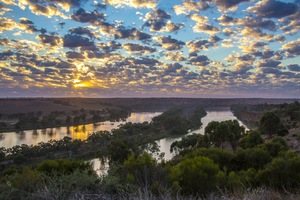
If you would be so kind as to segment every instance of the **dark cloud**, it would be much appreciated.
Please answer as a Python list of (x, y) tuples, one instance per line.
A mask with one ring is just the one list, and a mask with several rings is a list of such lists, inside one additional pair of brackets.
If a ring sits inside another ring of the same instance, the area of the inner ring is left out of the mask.
[(105, 54), (100, 52), (94, 51), (87, 51), (87, 57), (91, 59), (92, 58), (105, 58), (106, 55), (108, 57), (113, 54)]
[(282, 72), (278, 69), (271, 67), (262, 67), (260, 70), (265, 74), (271, 74), (280, 75)]
[(56, 46), (61, 43), (61, 38), (59, 36), (51, 35), (43, 34), (41, 34), (37, 36), (37, 39), (41, 41), (42, 43), (49, 44), (52, 46)]
[(1, 52), (0, 55), (0, 60), (6, 60), (10, 59), (11, 56), (15, 54), (11, 51), (9, 50), (7, 51)]
[(84, 59), (85, 57), (80, 53), (72, 51), (68, 51), (66, 54), (66, 57), (70, 59)]
[(190, 52), (193, 53), (198, 52), (202, 50), (206, 50), (210, 47), (212, 47), (216, 45), (214, 44), (221, 40), (218, 36), (213, 36), (209, 38), (211, 39), (209, 40), (198, 40), (190, 41), (186, 43), (186, 46), (190, 48)]
[(85, 35), (86, 35), (90, 38), (94, 38), (95, 37), (93, 33), (91, 32), (89, 28), (85, 27), (75, 27), (77, 28), (72, 28), (68, 31), (72, 34)]
[(7, 38), (2, 38), (4, 39), (0, 38), (0, 45), (5, 46), (9, 43), (10, 40)]
[(291, 64), (287, 66), (290, 71), (300, 72), (300, 65), (296, 64)]
[(209, 0), (205, 0), (203, 1), (210, 2), (214, 2), (219, 8), (224, 9), (228, 9), (234, 7), (243, 2), (247, 2), (251, 0), (211, 0), (213, 1)]
[(88, 39), (88, 38), (77, 35), (74, 35), (68, 34), (64, 36), (63, 41), (63, 46), (66, 47), (72, 48), (79, 47), (90, 47), (90, 46), (94, 47), (94, 43)]
[(71, 15), (71, 19), (72, 19), (79, 22), (85, 23), (89, 23), (93, 25), (99, 25), (100, 21), (105, 19), (105, 15), (104, 14), (97, 11), (88, 12), (86, 11), (82, 8), (80, 8)]
[(189, 58), (189, 62), (187, 63), (194, 65), (199, 65), (204, 66), (208, 65), (211, 61), (210, 60), (207, 56), (203, 55), (198, 55), (196, 56), (192, 56)]
[(298, 4), (298, 9), (296, 13), (285, 18), (284, 19), (283, 24), (284, 22), (284, 27), (282, 27), (282, 30), (287, 34), (291, 34), (289, 35), (296, 34), (300, 29), (300, 4)]
[(150, 48), (152, 47), (144, 46), (139, 44), (127, 43), (129, 44), (125, 44), (124, 43), (123, 48), (126, 50), (130, 52), (148, 53), (151, 53), (156, 51), (156, 49), (154, 48)]
[(298, 7), (297, 4), (292, 3), (288, 3), (275, 0), (263, 0), (259, 2), (253, 7), (248, 8), (247, 10), (255, 13), (259, 16), (263, 17), (272, 18), (280, 18), (288, 16), (293, 14), (296, 13)]
[(33, 22), (30, 20), (25, 18), (21, 18), (19, 23), (21, 27), (23, 27), (26, 31), (32, 33), (40, 31), (35, 27)]
[(276, 31), (277, 29), (277, 27), (274, 21), (271, 20), (258, 17), (248, 17), (248, 16), (241, 20), (243, 25), (244, 25), (251, 28), (259, 28), (266, 29), (272, 31)]
[(265, 68), (277, 68), (281, 63), (280, 61), (270, 60), (265, 60), (263, 61), (258, 64), (258, 67)]
[(161, 63), (157, 60), (152, 58), (148, 58), (144, 57), (140, 59), (138, 59), (130, 58), (129, 60), (135, 64), (140, 65), (144, 65), (148, 67), (152, 67), (159, 63)]
[(108, 53), (108, 52), (112, 52), (118, 49), (122, 48), (122, 44), (118, 42), (114, 41), (111, 41), (106, 44), (102, 43), (97, 45), (101, 50), (103, 50)]
[(58, 62), (57, 62), (55, 66), (57, 66), (55, 67), (61, 70), (62, 69), (67, 69), (65, 70), (71, 69), (76, 67), (71, 63), (61, 60)]
[(165, 73), (167, 74), (174, 73), (178, 72), (176, 71), (179, 70), (183, 68), (183, 65), (182, 65), (178, 63), (173, 63), (171, 64), (166, 64), (164, 65)]
[(146, 18), (147, 20), (143, 26), (150, 27), (150, 31), (157, 32), (162, 31), (162, 30), (166, 25), (166, 20), (171, 18), (171, 16), (163, 10), (161, 9), (156, 9), (146, 14)]
[(116, 31), (115, 36), (116, 39), (120, 39), (133, 40), (146, 40), (151, 39), (151, 35), (144, 33), (140, 31), (135, 28), (127, 29), (123, 27), (119, 27)]
[(221, 38), (215, 35), (212, 36), (211, 35), (209, 41), (212, 43), (216, 43), (222, 40)]

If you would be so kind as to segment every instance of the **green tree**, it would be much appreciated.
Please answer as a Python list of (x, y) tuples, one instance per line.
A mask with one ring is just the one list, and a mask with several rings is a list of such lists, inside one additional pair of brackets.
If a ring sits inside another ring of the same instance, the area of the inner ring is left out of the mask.
[(214, 121), (213, 121), (209, 123), (208, 124), (205, 128), (205, 134), (209, 139), (209, 140), (213, 146), (218, 147), (220, 147), (222, 143), (223, 141), (224, 143), (224, 137), (222, 133), (222, 131), (219, 127), (220, 122)]
[(240, 126), (238, 121), (236, 120), (229, 120), (224, 122), (223, 122), (224, 124), (225, 122), (228, 127), (229, 131), (227, 138), (227, 139), (231, 146), (234, 151), (235, 151), (239, 142), (239, 141), (244, 133), (245, 132), (245, 128), (242, 126)]
[(183, 193), (188, 194), (199, 194), (204, 195), (209, 193), (217, 189), (223, 182), (225, 177), (224, 173), (220, 170), (218, 165), (214, 163), (210, 158), (197, 156), (196, 157), (183, 159), (179, 164), (172, 168), (170, 176), (173, 181), (173, 187), (177, 188), (181, 188)]
[(263, 137), (262, 139), (260, 132), (251, 130), (249, 131), (244, 135), (239, 144), (239, 146), (245, 149), (248, 148), (253, 148), (259, 145), (264, 143)]
[(259, 126), (259, 130), (264, 134), (266, 134), (270, 137), (275, 134), (276, 134), (283, 129), (283, 126), (280, 119), (278, 115), (277, 115), (273, 112), (266, 112), (262, 117), (260, 120)]
[(300, 185), (300, 157), (298, 156), (293, 156), (295, 157), (287, 158), (277, 158), (273, 159), (271, 163), (266, 169), (262, 171), (257, 175), (259, 180), (261, 183), (274, 188), (277, 189), (283, 189), (287, 190), (294, 189), (298, 189)]

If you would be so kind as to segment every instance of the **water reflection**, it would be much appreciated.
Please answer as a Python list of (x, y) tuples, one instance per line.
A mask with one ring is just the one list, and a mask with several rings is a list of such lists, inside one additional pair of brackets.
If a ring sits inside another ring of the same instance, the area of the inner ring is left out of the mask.
[[(204, 134), (204, 130), (208, 123), (212, 121), (219, 121), (233, 120), (237, 120), (237, 119), (230, 110), (230, 108), (228, 107), (223, 107), (221, 108), (214, 108), (208, 109), (206, 110), (207, 114), (204, 118), (201, 119), (202, 124), (203, 124), (200, 128), (189, 133), (188, 135), (196, 133), (197, 134)], [(181, 140), (181, 136), (176, 138), (166, 138), (156, 141), (157, 143), (160, 147), (160, 152), (164, 152), (165, 154), (165, 160), (169, 160), (175, 155), (170, 152), (170, 147), (173, 142)], [(248, 130), (248, 129), (242, 122), (238, 120), (239, 124), (242, 125)]]
[(117, 128), (121, 124), (128, 122), (137, 123), (147, 121), (151, 121), (153, 117), (154, 117), (162, 113), (160, 112), (141, 112), (139, 113), (132, 113), (131, 116), (122, 121), (116, 122), (112, 122), (108, 121), (76, 126), (65, 127), (51, 128), (34, 130), (22, 131), (17, 133), (15, 132), (11, 132), (1, 133), (0, 138), (0, 147), (10, 148), (11, 147), (17, 145), (25, 144), (29, 145), (33, 144), (34, 145), (40, 142), (46, 142), (52, 139), (59, 140), (66, 136), (73, 137), (71, 138), (77, 139), (84, 140), (88, 137), (89, 133), (100, 131), (110, 131)]

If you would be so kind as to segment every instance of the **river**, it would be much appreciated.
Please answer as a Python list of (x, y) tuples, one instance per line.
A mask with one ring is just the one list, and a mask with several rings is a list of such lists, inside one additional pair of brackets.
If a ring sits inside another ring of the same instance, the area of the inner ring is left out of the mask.
[(113, 122), (107, 121), (91, 124), (81, 125), (77, 126), (63, 127), (42, 129), (21, 131), (19, 132), (8, 132), (0, 133), (0, 147), (10, 148), (16, 145), (26, 144), (29, 145), (35, 145), (41, 142), (46, 142), (52, 139), (59, 140), (67, 136), (68, 136), (74, 139), (79, 139), (83, 140), (87, 139), (89, 134), (98, 131), (110, 131), (117, 128), (121, 124), (129, 122), (136, 123), (147, 121), (151, 121), (153, 117), (157, 116), (161, 114), (161, 112), (138, 112), (134, 113), (131, 113), (131, 115), (123, 121)]
[[(204, 130), (208, 123), (212, 121), (220, 121), (233, 120), (237, 120), (237, 119), (230, 110), (230, 108), (228, 107), (223, 107), (221, 108), (214, 108), (206, 109), (207, 115), (201, 119), (203, 125), (198, 129), (191, 132), (187, 134), (194, 134), (192, 133), (200, 134), (204, 134)], [(170, 147), (173, 142), (181, 140), (182, 136), (178, 137), (176, 137), (164, 138), (157, 141), (156, 141), (159, 146), (160, 153), (164, 153), (164, 159), (166, 160), (170, 160), (175, 155), (170, 153)], [(96, 158), (89, 161), (93, 164), (94, 168), (98, 175), (105, 175), (107, 171), (109, 168), (109, 163), (107, 159)], [(248, 131), (248, 129), (242, 122), (238, 120), (241, 126), (242, 124)]]
[[(201, 119), (201, 121), (203, 125), (198, 129), (191, 132), (187, 135), (196, 133), (197, 134), (204, 134), (204, 130), (208, 123), (212, 121), (221, 121), (232, 120), (236, 120), (248, 130), (248, 128), (240, 121), (234, 116), (229, 107), (223, 107), (221, 108), (211, 108), (206, 110), (207, 114), (206, 116)], [(173, 137), (169, 138), (164, 138), (160, 140), (156, 141), (159, 146), (160, 152), (164, 153), (165, 154), (164, 158), (165, 160), (169, 160), (175, 155), (171, 153), (170, 152), (170, 147), (173, 142), (181, 140), (182, 137)]]
[[(59, 140), (66, 136), (77, 139), (85, 140), (90, 133), (98, 131), (110, 131), (117, 128), (121, 124), (128, 122), (137, 123), (146, 121), (150, 122), (152, 119), (154, 117), (161, 114), (161, 112), (140, 112), (136, 113), (132, 113), (128, 118), (123, 121), (115, 122), (106, 121), (93, 124), (89, 124), (76, 126), (43, 129), (22, 131), (23, 132), (12, 132), (0, 133), (0, 147), (10, 148), (10, 147), (23, 144), (32, 145), (38, 144), (40, 142), (46, 142), (52, 139)], [(214, 108), (206, 109), (207, 115), (201, 119), (203, 124), (200, 128), (189, 133), (190, 134), (196, 133), (199, 134), (204, 134), (204, 130), (208, 123), (212, 121), (219, 121), (232, 120), (237, 119), (230, 110), (229, 106), (222, 108)], [(181, 140), (182, 135), (181, 137), (170, 138), (166, 138), (156, 141), (159, 146), (160, 152), (165, 154), (164, 159), (169, 160), (175, 155), (170, 153), (170, 148), (171, 144), (175, 141)], [(108, 168), (108, 161), (104, 159), (95, 158), (95, 159), (90, 160), (98, 174), (101, 175), (105, 174)], [(238, 120), (240, 124), (246, 126)]]

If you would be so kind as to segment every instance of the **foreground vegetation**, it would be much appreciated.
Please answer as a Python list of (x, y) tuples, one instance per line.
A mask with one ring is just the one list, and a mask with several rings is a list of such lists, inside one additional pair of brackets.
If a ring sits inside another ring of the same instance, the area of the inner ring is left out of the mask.
[[(199, 110), (189, 117), (185, 117), (179, 109), (172, 109), (157, 117), (150, 123), (134, 124), (128, 123), (110, 133), (106, 132), (93, 133), (86, 141), (79, 141), (66, 138), (61, 141), (46, 143), (41, 147), (18, 148), (8, 151), (4, 149), (1, 156), (4, 161), (12, 160), (15, 165), (8, 165), (2, 170), (0, 178), (0, 199), (157, 199), (300, 199), (300, 156), (291, 150), (283, 137), (287, 134), (288, 129), (279, 114), (271, 111), (265, 112), (259, 121), (258, 129), (246, 131), (234, 119), (222, 122), (210, 122), (206, 128), (204, 135), (188, 135), (181, 140), (172, 144), (171, 149), (178, 154), (171, 160), (167, 162), (157, 155), (157, 146), (150, 142), (160, 136), (184, 134), (190, 129), (196, 128), (196, 118), (203, 111)], [(75, 159), (54, 159), (55, 153), (72, 152), (72, 158), (83, 156), (82, 151), (97, 156), (108, 156), (110, 160), (110, 168), (106, 176), (98, 177), (92, 169), (91, 164)], [(21, 154), (27, 160), (18, 160)], [(40, 151), (34, 162), (35, 153)], [(52, 154), (46, 156), (46, 152)], [(24, 154), (27, 150), (31, 150)]]

